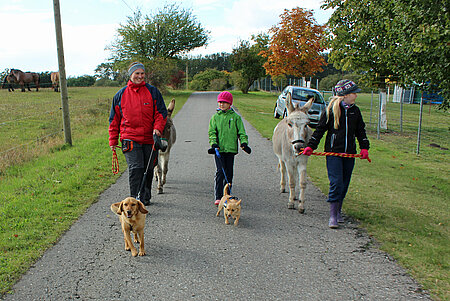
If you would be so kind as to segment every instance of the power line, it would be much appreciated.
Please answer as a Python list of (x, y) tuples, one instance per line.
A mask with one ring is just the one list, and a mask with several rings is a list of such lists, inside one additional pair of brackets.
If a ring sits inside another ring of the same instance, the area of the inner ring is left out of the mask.
[(135, 11), (127, 4), (125, 0), (121, 0), (133, 13)]

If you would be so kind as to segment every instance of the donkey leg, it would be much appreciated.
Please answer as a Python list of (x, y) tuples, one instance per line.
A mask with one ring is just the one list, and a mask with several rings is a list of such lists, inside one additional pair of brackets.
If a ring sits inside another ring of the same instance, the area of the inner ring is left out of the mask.
[(156, 167), (155, 165), (154, 171), (155, 181), (157, 181), (157, 188), (158, 194), (162, 194), (163, 192), (161, 181), (162, 173), (160, 158), (158, 158), (158, 163)]
[(166, 178), (168, 170), (169, 156), (169, 152), (162, 157), (164, 158), (162, 164), (162, 183), (164, 186), (166, 182)]
[(301, 213), (303, 214), (305, 210), (304, 208), (305, 198), (305, 194), (307, 183), (307, 178), (306, 169), (301, 169), (300, 172), (300, 176), (299, 183), (300, 191), (299, 200), (300, 200), (298, 208), (299, 213)]
[(285, 193), (286, 191), (286, 167), (284, 163), (281, 159), (279, 159), (280, 177), (280, 191), (281, 193)]
[(290, 194), (289, 195), (288, 209), (295, 209), (295, 189), (296, 183), (295, 178), (295, 174), (293, 169), (288, 167), (288, 171), (289, 187)]

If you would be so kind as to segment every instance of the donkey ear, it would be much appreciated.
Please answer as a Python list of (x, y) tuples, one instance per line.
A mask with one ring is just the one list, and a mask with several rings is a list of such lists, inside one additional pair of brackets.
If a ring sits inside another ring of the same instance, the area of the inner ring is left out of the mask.
[(308, 101), (301, 109), (301, 111), (304, 111), (302, 112), (307, 113), (310, 109), (312, 106), (314, 101), (314, 97), (311, 97)]
[(286, 97), (286, 105), (288, 113), (289, 114), (295, 110), (295, 109), (292, 103), (292, 97), (290, 92), (289, 92)]

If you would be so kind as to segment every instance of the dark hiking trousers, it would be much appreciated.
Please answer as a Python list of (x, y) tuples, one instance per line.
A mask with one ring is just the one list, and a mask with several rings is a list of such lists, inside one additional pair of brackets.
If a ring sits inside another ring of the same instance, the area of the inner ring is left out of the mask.
[(151, 191), (153, 176), (153, 168), (157, 163), (157, 159), (158, 151), (152, 151), (153, 145), (149, 144), (140, 144), (133, 141), (133, 149), (124, 153), (128, 165), (129, 173), (129, 178), (130, 196), (136, 198), (138, 197), (140, 187), (143, 180), (144, 174), (150, 159), (152, 163), (147, 171), (146, 180), (141, 190), (139, 199), (145, 204), (143, 205), (149, 205), (151, 197)]
[(232, 185), (233, 173), (234, 160), (235, 154), (233, 153), (220, 153), (220, 159), (215, 155), (216, 170), (215, 179), (215, 187), (214, 191), (216, 200), (220, 200), (223, 195), (223, 191), (224, 187), (227, 183), (223, 173), (222, 166), (225, 171), (228, 182)]

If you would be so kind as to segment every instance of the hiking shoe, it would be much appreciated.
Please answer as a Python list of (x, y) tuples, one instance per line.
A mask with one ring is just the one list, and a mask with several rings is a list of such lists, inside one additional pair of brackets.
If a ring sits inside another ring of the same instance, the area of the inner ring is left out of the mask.
[(219, 199), (215, 200), (215, 201), (214, 205), (217, 206), (219, 205), (220, 201), (220, 199)]

